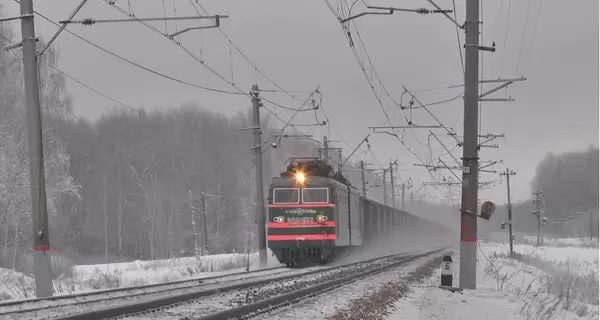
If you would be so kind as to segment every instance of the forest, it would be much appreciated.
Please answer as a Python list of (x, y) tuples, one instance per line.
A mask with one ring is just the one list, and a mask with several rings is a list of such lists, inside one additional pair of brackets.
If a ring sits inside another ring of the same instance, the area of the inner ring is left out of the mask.
[[(67, 93), (65, 76), (54, 69), (60, 56), (54, 46), (40, 58), (40, 74), (46, 182), (52, 255), (65, 257), (78, 264), (167, 258), (203, 254), (246, 251), (256, 247), (256, 218), (254, 212), (254, 158), (252, 154), (252, 132), (238, 129), (251, 126), (250, 109), (233, 117), (202, 109), (192, 102), (175, 109), (149, 111), (109, 108), (100, 119), (89, 121), (75, 116), (73, 102)], [(0, 51), (0, 149), (0, 267), (23, 269), (29, 265), (32, 232), (25, 110), (23, 92), (22, 65), (18, 49), (10, 52)], [(263, 141), (263, 169), (265, 186), (285, 168), (286, 159), (292, 156), (317, 156), (319, 145), (309, 140), (284, 138), (277, 149), (270, 146), (275, 134), (283, 132), (265, 115), (261, 121)], [(5, 28), (0, 45), (6, 44), (13, 35)], [(340, 158), (333, 153), (330, 160), (340, 164)], [(377, 197), (378, 188), (373, 188), (369, 194)], [(367, 180), (374, 181), (378, 178), (367, 173)], [(288, 127), (284, 133), (295, 133)], [(344, 167), (353, 167), (349, 161)]]
[[(543, 227), (543, 233), (547, 235), (581, 237), (598, 236), (599, 170), (599, 151), (598, 146), (591, 146), (586, 150), (558, 154), (549, 153), (539, 162), (533, 179), (530, 184), (532, 192), (538, 189), (542, 191), (542, 197), (544, 201), (543, 211), (548, 220)], [(535, 207), (532, 201), (527, 201), (513, 204), (513, 223), (515, 232), (524, 232), (532, 234), (537, 233), (537, 219), (531, 214)], [(506, 207), (499, 206), (489, 222), (484, 223), (480, 229), (480, 235), (494, 231), (500, 231), (501, 222), (507, 220)], [(535, 196), (531, 195), (531, 200)]]

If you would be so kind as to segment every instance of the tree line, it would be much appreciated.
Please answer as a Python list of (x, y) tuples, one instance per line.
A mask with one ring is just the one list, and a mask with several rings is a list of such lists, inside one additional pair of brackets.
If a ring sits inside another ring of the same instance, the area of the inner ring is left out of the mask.
[[(548, 221), (543, 227), (543, 233), (548, 235), (563, 236), (576, 236), (589, 237), (591, 232), (594, 237), (598, 237), (599, 169), (599, 151), (598, 146), (591, 146), (586, 150), (561, 153), (549, 153), (538, 163), (535, 175), (530, 184), (532, 192), (538, 189), (542, 191), (542, 197), (544, 201), (542, 208)], [(530, 195), (531, 200), (513, 204), (513, 224), (515, 232), (522, 232), (533, 234), (537, 233), (537, 218), (531, 214), (536, 208), (532, 201), (534, 196)], [(499, 206), (496, 212), (488, 222), (483, 223), (480, 229), (481, 233), (487, 233), (500, 230), (501, 222), (507, 220), (505, 206)]]
[[(256, 248), (256, 216), (254, 212), (254, 162), (251, 132), (237, 130), (251, 125), (250, 100), (247, 111), (231, 117), (203, 109), (193, 102), (174, 109), (149, 111), (112, 108), (94, 122), (73, 116), (74, 103), (67, 92), (65, 77), (54, 69), (60, 56), (54, 46), (40, 58), (40, 75), (45, 165), (51, 245), (53, 252), (68, 257), (76, 263), (96, 263), (142, 259), (156, 259), (195, 255), (201, 248), (207, 253), (242, 252)], [(0, 52), (0, 228), (0, 268), (29, 269), (32, 230), (22, 63), (19, 50)], [(275, 149), (270, 144), (275, 134), (283, 133), (266, 115), (261, 121), (263, 138), (263, 169), (265, 186), (285, 168), (285, 160), (292, 156), (317, 156), (320, 145), (309, 140), (286, 139)], [(12, 35), (11, 31), (0, 24), (0, 46), (7, 44)], [(377, 178), (368, 173), (367, 178), (372, 181)], [(342, 161), (332, 155), (332, 161)], [(355, 166), (350, 161), (345, 167)], [(289, 127), (284, 132), (293, 133)]]

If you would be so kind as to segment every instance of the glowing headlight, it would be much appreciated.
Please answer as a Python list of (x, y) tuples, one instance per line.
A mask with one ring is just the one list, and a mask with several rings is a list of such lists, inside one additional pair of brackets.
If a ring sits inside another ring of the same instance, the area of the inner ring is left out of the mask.
[(316, 218), (317, 222), (323, 222), (328, 220), (328, 217), (327, 216), (319, 215)]
[(280, 216), (276, 217), (274, 217), (273, 220), (275, 222), (280, 223), (284, 222), (284, 217)]
[(295, 178), (298, 183), (304, 183), (306, 178), (304, 173), (302, 172), (298, 172), (295, 174)]

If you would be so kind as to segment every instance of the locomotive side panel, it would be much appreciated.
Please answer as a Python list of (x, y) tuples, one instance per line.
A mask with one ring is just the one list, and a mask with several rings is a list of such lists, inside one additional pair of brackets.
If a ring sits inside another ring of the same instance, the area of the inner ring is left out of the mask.
[(357, 193), (350, 193), (350, 201), (351, 223), (351, 246), (358, 246), (362, 245), (363, 241), (363, 208), (361, 204), (360, 197)]
[(349, 202), (348, 195), (347, 191), (338, 187), (333, 189), (335, 193), (336, 211), (336, 237), (335, 246), (347, 246), (350, 244), (349, 219)]

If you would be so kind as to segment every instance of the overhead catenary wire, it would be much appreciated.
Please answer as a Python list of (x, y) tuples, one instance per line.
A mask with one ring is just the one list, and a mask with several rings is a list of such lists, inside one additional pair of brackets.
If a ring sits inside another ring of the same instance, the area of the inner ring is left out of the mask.
[(504, 38), (502, 45), (502, 51), (500, 55), (501, 60), (500, 61), (500, 69), (503, 69), (503, 63), (507, 46), (508, 42), (507, 43), (508, 37), (508, 31), (510, 19), (511, 11), (511, 6), (512, 0), (508, 0), (508, 9), (507, 13), (505, 29)]
[[(464, 77), (465, 70), (465, 67), (463, 55), (460, 38), (459, 28), (457, 25), (455, 29), (456, 31), (457, 45), (460, 58), (461, 65), (461, 69)], [(458, 20), (455, 0), (452, 0), (454, 16), (454, 20), (456, 21)]]
[[(345, 32), (345, 36), (349, 42), (351, 50), (355, 58), (358, 65), (362, 72), (364, 77), (367, 81), (369, 86), (375, 97), (379, 105), (383, 112), (386, 119), (386, 123), (392, 126), (392, 122), (385, 108), (381, 99), (375, 89), (374, 85), (366, 71), (364, 64), (361, 60), (356, 49), (353, 41), (351, 35), (350, 30), (341, 23), (342, 28)], [(359, 32), (354, 21), (351, 21), (357, 34), (359, 38), (364, 51), (370, 64), (372, 71), (374, 68), (363, 41), (359, 34)], [(416, 157), (418, 157), (399, 137), (395, 129), (392, 129), (396, 138), (397, 138), (404, 147)], [(324, 0), (338, 21), (342, 19), (333, 8), (330, 4), (328, 0)], [(383, 83), (376, 72), (374, 72), (379, 81), (379, 83), (384, 89)], [(393, 99), (386, 88), (384, 90), (392, 100)], [(397, 103), (393, 100), (397, 104)]]
[[(294, 95), (289, 91), (284, 89), (278, 84), (275, 82), (256, 66), (241, 50), (231, 39), (224, 31), (221, 27), (218, 27), (219, 30), (228, 41), (231, 46), (238, 51), (238, 52), (255, 70), (257, 72), (268, 81), (283, 92), (292, 98), (298, 101), (302, 102), (302, 100)], [(209, 15), (208, 11), (202, 6), (198, 0), (193, 0), (200, 8), (205, 14)], [(191, 4), (192, 0), (189, 0)], [(196, 9), (196, 6), (193, 7)]]
[(543, 0), (539, 0), (539, 5), (537, 11), (535, 20), (533, 28), (532, 37), (530, 41), (529, 42), (529, 48), (526, 52), (526, 56), (524, 57), (525, 63), (527, 63), (529, 58), (531, 57), (531, 55), (535, 41), (536, 37), (537, 27), (539, 23), (539, 20), (543, 2)]
[[(359, 39), (359, 41), (367, 58), (369, 64), (376, 78), (383, 89), (388, 98), (397, 106), (404, 110), (405, 108), (393, 98), (383, 83), (372, 62), (367, 50), (366, 46), (354, 21), (352, 23)], [(365, 75), (370, 84), (373, 91), (379, 102), (381, 102), (381, 100), (378, 96), (370, 79)], [(384, 107), (380, 104), (386, 117), (388, 123), (391, 127), (392, 124)], [(444, 126), (434, 115), (421, 104), (424, 109), (441, 125)], [(359, 64), (364, 71), (364, 64), (359, 60)], [(404, 115), (406, 121), (408, 124), (410, 120)], [(417, 138), (413, 135), (416, 141), (423, 145)], [(395, 134), (397, 134), (394, 128), (393, 130)], [(350, 47), (354, 49), (354, 45)]]
[[(129, 59), (115, 53), (77, 34), (66, 28), (65, 27), (64, 31), (70, 34), (92, 46), (126, 63), (156, 75), (177, 83), (193, 87), (199, 89), (220, 93), (227, 94), (239, 95), (244, 93), (230, 91), (212, 88), (207, 87), (198, 85), (185, 81), (155, 70)], [(34, 9), (35, 14), (57, 27), (61, 28), (62, 26), (47, 17)], [(14, 0), (15, 2), (20, 3), (20, 0)]]
[(109, 0), (102, 0), (103, 2), (119, 11), (123, 14), (129, 17), (129, 19), (137, 22), (141, 24), (147, 28), (165, 37), (196, 61), (213, 74), (236, 89), (242, 94), (250, 96), (250, 95), (220, 74), (218, 72), (208, 65), (200, 58), (193, 53), (187, 48), (177, 41), (172, 37), (162, 32), (148, 23), (138, 18), (134, 15), (129, 14), (128, 12), (113, 2)]
[(515, 75), (519, 70), (520, 63), (521, 61), (521, 57), (523, 50), (524, 42), (526, 34), (529, 16), (530, 11), (531, 7), (531, 0), (528, 0), (527, 10), (526, 13), (525, 20), (523, 28), (521, 40), (517, 57), (517, 62), (515, 70)]
[(38, 60), (38, 62), (42, 63), (50, 68), (66, 77), (82, 86), (99, 95), (119, 105), (129, 109), (136, 112), (139, 112), (139, 110), (115, 99), (86, 84), (52, 65), (41, 60)]
[[(296, 100), (301, 101), (305, 104), (303, 100), (294, 95), (289, 91), (284, 89), (279, 85), (271, 79), (254, 64), (241, 50), (225, 32), (221, 27), (218, 27), (219, 30), (228, 41), (231, 48), (232, 45), (240, 54), (255, 70), (257, 72), (276, 87), (284, 93)], [(312, 108), (302, 109), (301, 107), (297, 109), (288, 108), (275, 103), (267, 99), (263, 98), (263, 99), (272, 104), (283, 108), (290, 111), (295, 111), (290, 120), (290, 122), (298, 112), (305, 111), (315, 110), (317, 108)], [(208, 10), (197, 0), (188, 0), (194, 7), (198, 14), (200, 14), (193, 2), (195, 2), (200, 9), (207, 15), (209, 15)], [(321, 102), (319, 106), (324, 114), (325, 118), (328, 128), (332, 128), (331, 123), (325, 112)], [(333, 128), (337, 135), (350, 147), (351, 147), (345, 139), (337, 131)], [(289, 120), (284, 126), (283, 131), (289, 124)], [(317, 119), (317, 125), (309, 125), (312, 126), (321, 125)], [(322, 94), (321, 96), (321, 101), (322, 103)]]
[[(38, 63), (42, 64), (50, 68), (56, 72), (73, 81), (91, 91), (121, 106), (136, 112), (139, 112), (139, 110), (124, 103), (96, 89), (71, 75), (55, 66), (54, 65), (43, 60), (38, 58)], [(1, 33), (0, 36), (10, 42), (14, 42), (14, 40), (10, 39)], [(80, 120), (80, 118), (72, 113), (67, 108), (67, 111), (74, 117)]]
[[(384, 114), (387, 123), (391, 126), (393, 126), (393, 124), (379, 95), (375, 89), (374, 85), (367, 73), (366, 69), (357, 52), (355, 47), (355, 43), (352, 39), (352, 35), (350, 30), (345, 24), (340, 24), (345, 36), (349, 43), (352, 52), (355, 58), (357, 63), (369, 85), (380, 107)], [(364, 51), (372, 71), (390, 100), (398, 106), (400, 106), (385, 87), (374, 67), (366, 49), (364, 42), (356, 25), (355, 21), (351, 21), (353, 27), (356, 32), (363, 50)], [(425, 163), (399, 136), (395, 128), (392, 128), (393, 135), (409, 153), (411, 153), (417, 160), (423, 164)], [(339, 21), (342, 19), (331, 5), (328, 0), (324, 0), (326, 4), (334, 16)], [(428, 172), (432, 179), (436, 180), (432, 173)], [(404, 116), (406, 121), (410, 121)], [(435, 185), (435, 189), (439, 190)]]
[[(92, 46), (97, 49), (102, 51), (128, 64), (177, 83), (193, 87), (199, 89), (220, 93), (234, 95), (244, 95), (249, 97), (251, 95), (245, 92), (235, 85), (227, 81), (231, 85), (236, 88), (237, 92), (206, 87), (197, 85), (154, 70), (139, 63), (133, 61), (111, 51), (89, 40), (66, 28), (63, 28), (65, 32)], [(43, 19), (57, 27), (61, 28), (62, 27), (43, 14), (35, 10), (34, 13)], [(262, 99), (276, 106), (291, 110), (296, 110), (273, 102), (263, 97)], [(266, 111), (275, 116), (279, 120), (284, 123), (287, 122), (271, 110), (263, 106)], [(293, 128), (298, 132), (303, 133), (293, 125), (288, 125)], [(129, 14), (121, 8), (121, 11), (129, 16)], [(18, 0), (13, 0), (17, 3), (21, 2)], [(192, 54), (191, 53), (188, 49), (188, 54)], [(135, 108), (129, 107), (137, 111)], [(110, 100), (114, 100), (111, 97)]]
[[(109, 0), (101, 0), (105, 3), (121, 12), (123, 14), (128, 16), (132, 20), (140, 23), (149, 29), (163, 36), (167, 37), (170, 41), (176, 45), (187, 54), (220, 79), (227, 83), (234, 88), (241, 94), (245, 95), (252, 98), (250, 94), (241, 89), (234, 83), (228, 80), (227, 79), (205, 63), (204, 61), (197, 56), (179, 42), (165, 34), (156, 28), (134, 16), (130, 15), (122, 8)], [(239, 49), (223, 31), (219, 28), (232, 44), (236, 50), (242, 54)], [(284, 121), (285, 125), (291, 127), (302, 133), (302, 131), (298, 130), (295, 126)], [(254, 64), (249, 61), (258, 73), (264, 74)], [(280, 89), (285, 90), (271, 80), (268, 80)], [(300, 99), (292, 95), (296, 100)], [(283, 121), (279, 116), (278, 119)], [(274, 112), (269, 112), (274, 115)], [(272, 103), (271, 100), (267, 102)], [(195, 10), (197, 8), (194, 6)], [(279, 104), (273, 103), (275, 105)]]

